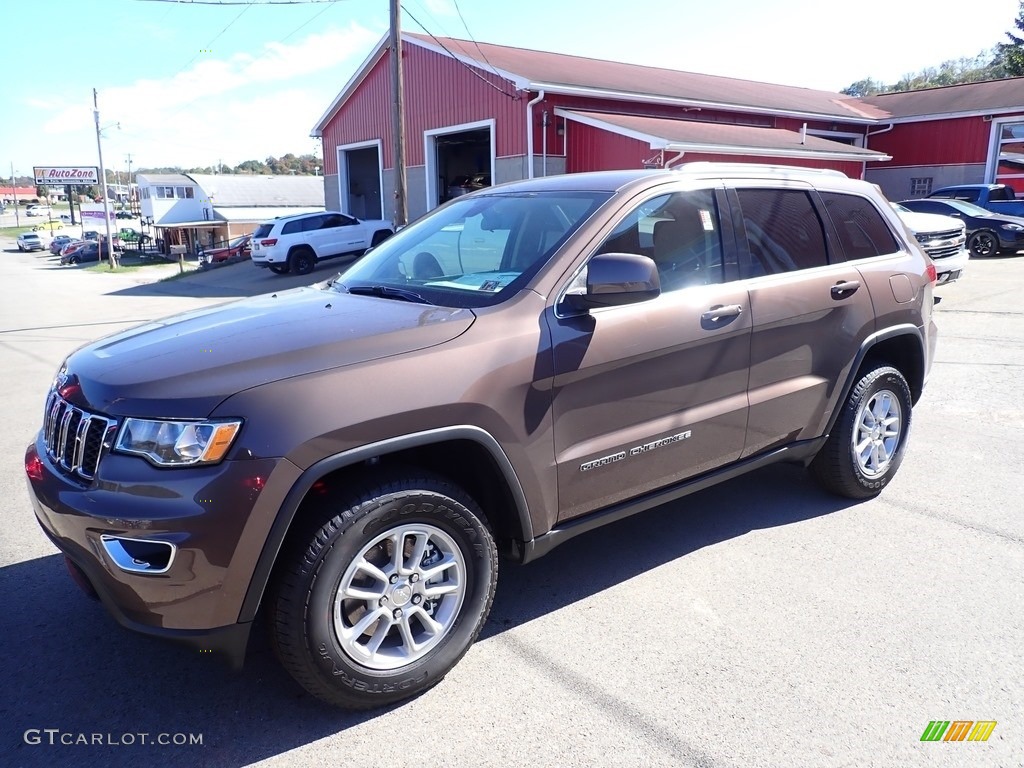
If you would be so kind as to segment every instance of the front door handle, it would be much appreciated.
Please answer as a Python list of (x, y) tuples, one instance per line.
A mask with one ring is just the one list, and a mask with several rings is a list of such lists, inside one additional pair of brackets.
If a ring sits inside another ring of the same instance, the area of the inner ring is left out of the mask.
[(860, 281), (850, 280), (848, 281), (840, 281), (831, 287), (831, 294), (834, 299), (841, 299), (846, 298), (853, 294), (860, 286)]
[(725, 318), (730, 318), (738, 316), (742, 313), (742, 306), (737, 304), (730, 305), (717, 305), (710, 308), (700, 316), (703, 322), (716, 322)]

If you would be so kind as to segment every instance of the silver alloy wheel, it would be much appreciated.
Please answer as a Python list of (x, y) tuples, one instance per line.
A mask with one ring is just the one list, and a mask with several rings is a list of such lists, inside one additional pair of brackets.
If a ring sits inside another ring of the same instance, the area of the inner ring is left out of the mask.
[(437, 646), (454, 625), (466, 594), (466, 565), (464, 555), (452, 537), (437, 527), (425, 524), (411, 524), (394, 528), (376, 537), (360, 551), (347, 568), (338, 586), (333, 602), (334, 632), (340, 647), (354, 662), (374, 670), (393, 670), (421, 659)]
[(851, 446), (854, 460), (862, 473), (869, 477), (876, 477), (886, 472), (898, 447), (901, 438), (902, 420), (901, 408), (897, 397), (892, 391), (883, 389), (875, 393), (861, 404), (857, 412)]

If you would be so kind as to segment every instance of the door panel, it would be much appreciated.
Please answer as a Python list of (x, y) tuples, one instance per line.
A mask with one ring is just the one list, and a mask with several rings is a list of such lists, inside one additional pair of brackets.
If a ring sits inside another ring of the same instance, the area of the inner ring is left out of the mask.
[[(747, 415), (746, 389), (751, 323), (746, 290), (728, 284), (689, 287), (640, 304), (593, 311), (588, 315), (560, 318), (552, 311), (547, 315), (553, 338), (555, 451), (558, 473), (561, 519), (576, 516), (693, 476), (736, 459), (743, 449)], [(740, 306), (740, 313), (702, 318), (712, 307)]]
[[(744, 456), (752, 455), (773, 446), (817, 436), (831, 413), (831, 403), (838, 388), (844, 383), (855, 352), (874, 327), (874, 311), (867, 286), (862, 285), (859, 271), (846, 263), (810, 270), (804, 270), (747, 281), (753, 323), (749, 393), (750, 412)], [(843, 284), (848, 289), (832, 291), (838, 284)]]
[(740, 272), (747, 279), (752, 325), (749, 391), (750, 408), (744, 457), (781, 445), (819, 435), (830, 413), (837, 390), (841, 387), (861, 341), (874, 330), (874, 310), (868, 289), (856, 268), (845, 262), (816, 195), (806, 187), (762, 185), (730, 190), (729, 197), (735, 207), (734, 220), (739, 222)]

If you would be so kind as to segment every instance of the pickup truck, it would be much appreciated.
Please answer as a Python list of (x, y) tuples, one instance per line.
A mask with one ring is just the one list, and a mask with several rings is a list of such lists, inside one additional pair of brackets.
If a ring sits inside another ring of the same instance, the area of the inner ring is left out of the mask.
[(1024, 216), (1024, 199), (1017, 199), (1013, 188), (1002, 184), (969, 184), (944, 187), (932, 192), (928, 197), (963, 200), (969, 202), (993, 212), (1016, 216)]

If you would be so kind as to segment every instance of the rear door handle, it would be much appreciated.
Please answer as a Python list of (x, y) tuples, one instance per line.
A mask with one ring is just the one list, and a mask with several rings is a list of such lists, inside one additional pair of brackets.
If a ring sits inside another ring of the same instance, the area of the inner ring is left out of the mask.
[(831, 287), (831, 294), (833, 298), (838, 299), (846, 298), (854, 293), (860, 286), (860, 281), (850, 280), (852, 281), (840, 281)]
[(742, 306), (737, 304), (731, 305), (717, 305), (710, 308), (700, 316), (703, 322), (716, 322), (722, 319), (739, 316), (742, 312)]

